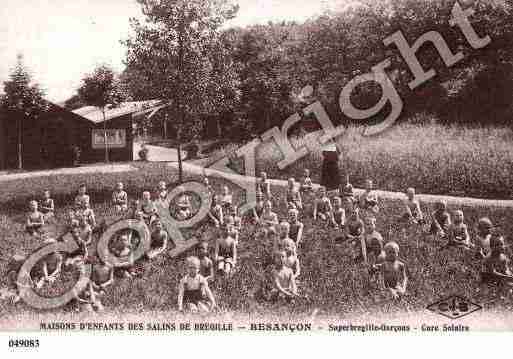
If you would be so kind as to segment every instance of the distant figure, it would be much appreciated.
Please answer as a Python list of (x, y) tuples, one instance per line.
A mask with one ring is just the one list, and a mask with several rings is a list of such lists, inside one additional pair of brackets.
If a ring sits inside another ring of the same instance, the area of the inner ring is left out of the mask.
[(338, 189), (340, 185), (339, 155), (338, 150), (334, 144), (329, 144), (328, 146), (324, 147), (322, 152), (323, 156), (323, 161), (321, 177), (321, 185), (325, 187), (329, 191)]
[(365, 181), (365, 188), (364, 192), (360, 196), (358, 202), (359, 202), (359, 206), (362, 211), (363, 216), (365, 217), (369, 215), (374, 217), (379, 211), (379, 199), (377, 194), (374, 190), (373, 185), (373, 181), (369, 179)]
[(490, 241), (492, 237), (492, 233), (493, 225), (491, 221), (488, 217), (484, 217), (479, 219), (476, 230), (476, 237), (477, 251), (476, 256), (481, 259), (486, 258), (489, 253), (491, 252)]
[(47, 220), (53, 217), (54, 216), (55, 208), (54, 200), (51, 197), (50, 191), (45, 189), (43, 198), (40, 203), (39, 207), (40, 211), (44, 215), (44, 219)]
[(142, 161), (148, 161), (148, 157), (149, 151), (145, 144), (142, 144), (139, 152), (138, 153), (139, 159)]
[(300, 191), (298, 187), (296, 187), (295, 179), (293, 178), (289, 178), (288, 182), (288, 186), (286, 194), (286, 205), (287, 205), (291, 203), (295, 205), (296, 209), (301, 210), (303, 209), (302, 199)]
[(490, 240), (490, 253), (485, 258), (483, 262), (483, 267), (481, 275), (483, 283), (495, 284), (503, 286), (508, 283), (507, 289), (511, 288), (511, 283), (513, 283), (513, 274), (510, 267), (510, 261), (505, 252), (505, 244), (503, 236), (493, 236)]
[(349, 175), (345, 175), (345, 181), (339, 185), (339, 195), (344, 203), (346, 199), (350, 199), (353, 203), (356, 202), (356, 198), (355, 198), (353, 185), (351, 184), (349, 179)]
[(38, 202), (33, 199), (30, 203), (30, 211), (27, 217), (26, 226), (26, 230), (30, 235), (35, 236), (40, 236), (43, 232), (43, 227), (45, 223), (44, 217), (43, 213), (40, 212), (38, 208)]
[(115, 211), (117, 213), (123, 213), (127, 211), (128, 211), (128, 196), (126, 192), (125, 190), (124, 192), (124, 185), (122, 182), (118, 182), (116, 186), (116, 190), (113, 192), (112, 197), (112, 201), (114, 205)]
[(470, 237), (468, 232), (468, 228), (464, 221), (464, 216), (463, 211), (459, 210), (454, 212), (454, 218), (453, 222), (449, 228), (448, 237), (448, 246), (457, 246), (465, 248), (469, 248), (471, 246)]
[(257, 192), (261, 192), (264, 195), (265, 199), (269, 200), (272, 198), (271, 191), (270, 182), (267, 176), (267, 172), (262, 171), (260, 177), (257, 181)]
[(435, 211), (431, 214), (432, 222), (431, 226), (430, 233), (435, 238), (446, 239), (450, 229), (451, 225), (451, 218), (450, 214), (447, 210), (447, 204), (444, 200), (440, 200), (435, 203)]

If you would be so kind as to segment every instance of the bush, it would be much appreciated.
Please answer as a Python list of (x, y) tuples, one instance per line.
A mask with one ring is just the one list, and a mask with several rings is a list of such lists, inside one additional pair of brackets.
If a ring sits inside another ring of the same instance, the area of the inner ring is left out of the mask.
[(511, 125), (511, 119), (513, 115), (512, 97), (513, 89), (513, 64), (488, 65), (483, 65), (477, 66), (468, 71), (464, 72), (460, 80), (454, 80), (449, 83), (450, 85), (449, 95), (446, 106), (440, 111), (440, 115), (444, 123), (456, 123), (471, 125)]

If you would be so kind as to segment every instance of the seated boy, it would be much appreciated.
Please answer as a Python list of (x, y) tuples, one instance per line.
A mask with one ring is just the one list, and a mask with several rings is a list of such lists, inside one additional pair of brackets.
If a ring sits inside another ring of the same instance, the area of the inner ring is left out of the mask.
[(198, 253), (198, 258), (200, 261), (200, 273), (208, 282), (213, 281), (214, 277), (214, 266), (213, 262), (209, 256), (209, 249), (208, 242), (200, 242)]
[(267, 173), (265, 172), (261, 172), (260, 178), (258, 179), (257, 184), (257, 192), (261, 192), (264, 196), (265, 199), (269, 200), (272, 198), (271, 191), (270, 182), (267, 177)]
[(341, 183), (339, 189), (339, 196), (342, 200), (343, 202), (346, 198), (350, 200), (354, 203), (356, 200), (354, 193), (354, 189), (352, 185), (349, 181), (349, 175), (345, 175), (345, 183)]
[(216, 195), (214, 187), (210, 184), (210, 181), (208, 176), (204, 176), (203, 179), (203, 184), (207, 190), (209, 196), (213, 197)]
[(293, 240), (297, 247), (301, 242), (304, 228), (304, 224), (298, 220), (299, 213), (296, 209), (292, 209), (288, 211), (288, 218), (290, 226), (289, 233), (289, 237)]
[(418, 224), (422, 225), (425, 223), (423, 214), (421, 210), (420, 203), (416, 197), (414, 188), (408, 188), (406, 192), (406, 199), (404, 202), (405, 214), (404, 212), (403, 219), (404, 221), (410, 224)]
[(87, 246), (91, 244), (92, 243), (93, 235), (93, 231), (92, 227), (86, 217), (81, 217), (79, 220), (80, 235), (82, 240), (85, 244)]
[(334, 225), (335, 223), (333, 216), (333, 210), (331, 202), (327, 195), (326, 188), (323, 186), (319, 188), (319, 194), (314, 203), (313, 216), (314, 221), (321, 220), (322, 222), (326, 222), (330, 223)]
[(365, 239), (367, 259), (373, 258), (375, 262), (382, 252), (383, 248), (383, 240), (382, 236), (376, 229), (376, 217), (367, 217), (365, 220), (365, 231), (364, 235)]
[(279, 224), (278, 217), (276, 213), (272, 211), (272, 203), (269, 199), (264, 202), (264, 209), (262, 214), (260, 218), (259, 225), (260, 229), (257, 236), (266, 236), (269, 229)]
[(312, 192), (313, 190), (313, 185), (312, 181), (310, 177), (310, 173), (309, 169), (304, 169), (303, 177), (302, 177), (300, 185), (300, 189), (303, 194), (308, 192)]
[(162, 201), (162, 202), (166, 200), (168, 195), (167, 185), (165, 181), (160, 181), (157, 188), (156, 199)]
[(281, 251), (285, 251), (288, 248), (292, 248), (295, 254), (296, 252), (297, 254), (297, 246), (295, 242), (290, 238), (290, 224), (284, 221), (280, 223), (279, 228), (279, 237), (276, 242), (274, 246), (275, 250)]
[(74, 252), (70, 253), (69, 257), (66, 262), (71, 265), (81, 262), (85, 262), (87, 260), (89, 253), (86, 242), (82, 236), (82, 234), (80, 226), (73, 226), (70, 231), (73, 240), (74, 240), (78, 247)]
[(463, 211), (459, 210), (454, 212), (454, 220), (452, 224), (449, 229), (448, 238), (448, 246), (457, 246), (467, 248), (471, 246), (470, 238), (467, 225), (464, 222), (464, 216)]
[(505, 247), (504, 238), (501, 236), (493, 236), (490, 240), (490, 252), (483, 261), (483, 269), (482, 278), (483, 282), (487, 283), (503, 285), (505, 284), (509, 285), (513, 285), (513, 274), (510, 268), (510, 261), (505, 252)]
[(223, 209), (223, 213), (228, 215), (232, 213), (233, 211), (233, 196), (228, 186), (224, 186), (222, 195), (221, 200), (221, 205)]
[(54, 201), (51, 197), (50, 191), (49, 190), (45, 190), (43, 194), (43, 199), (42, 199), (39, 207), (45, 218), (45, 220), (47, 220), (53, 217), (54, 217), (55, 209), (55, 205)]
[(91, 227), (93, 229), (97, 227), (96, 218), (93, 209), (91, 208), (89, 203), (84, 204), (84, 210), (82, 211), (81, 216), (78, 217), (80, 221), (80, 219), (84, 219)]
[(449, 232), (449, 229), (451, 225), (451, 218), (449, 213), (447, 210), (447, 205), (445, 201), (442, 200), (435, 203), (435, 210), (432, 214), (432, 222), (430, 232), (430, 234), (437, 238), (445, 239)]
[(155, 206), (155, 205), (151, 199), (151, 195), (149, 191), (144, 191), (142, 197), (142, 199), (139, 204), (139, 208), (138, 210), (142, 212), (142, 214), (143, 218), (147, 225), (151, 225), (156, 218), (157, 218), (157, 210)]
[(150, 250), (148, 251), (147, 256), (150, 259), (152, 259), (163, 253), (167, 249), (168, 241), (168, 234), (163, 228), (162, 224), (160, 220), (155, 220), (153, 224), (154, 228), (151, 234)]
[(356, 201), (355, 201), (347, 197), (342, 200), (342, 206), (345, 211), (346, 217), (357, 207), (356, 205)]
[(333, 198), (333, 216), (336, 227), (337, 228), (343, 229), (345, 225), (346, 219), (345, 210), (343, 206), (342, 205), (342, 200), (339, 196)]
[(229, 276), (233, 270), (237, 262), (237, 242), (231, 233), (233, 233), (230, 225), (225, 225), (223, 229), (222, 234), (216, 242), (214, 258), (217, 265), (218, 272), (224, 275)]
[(365, 183), (365, 188), (364, 192), (360, 195), (359, 200), (359, 206), (364, 212), (365, 216), (367, 212), (371, 215), (375, 214), (379, 212), (379, 207), (378, 202), (379, 202), (377, 194), (373, 189), (373, 181), (369, 179)]
[(135, 210), (135, 212), (133, 218), (138, 221), (140, 222), (144, 222), (146, 224), (143, 212), (139, 210)]
[(200, 312), (208, 312), (216, 307), (215, 299), (209, 287), (208, 282), (200, 273), (200, 260), (196, 257), (188, 257), (186, 261), (187, 273), (179, 282), (178, 295), (178, 310), (182, 311), (186, 310), (193, 313)]
[(359, 240), (363, 238), (364, 228), (364, 223), (359, 216), (359, 212), (358, 208), (354, 208), (350, 214), (345, 226), (343, 230), (343, 235), (338, 239), (343, 241), (347, 240), (352, 241)]
[[(47, 255), (43, 258), (38, 261), (32, 269), (30, 275), (33, 282), (36, 288), (40, 288), (46, 283), (53, 283), (57, 278), (61, 272), (64, 259), (62, 254), (58, 252), (54, 252)], [(44, 247), (48, 245), (57, 242), (53, 239), (48, 239), (43, 246)]]
[(384, 246), (385, 258), (384, 262), (376, 265), (380, 272), (383, 280), (384, 286), (393, 299), (400, 299), (405, 294), (408, 281), (408, 278), (405, 264), (398, 259), (399, 255), (399, 245), (395, 242), (389, 242)]
[(18, 277), (19, 273), (27, 258), (24, 254), (15, 254), (9, 261), (7, 264), (7, 267), (5, 275), (7, 279), (7, 287), (0, 289), (0, 300), (9, 300), (11, 304), (15, 304), (21, 300), (18, 290)]
[(115, 273), (118, 277), (131, 278), (137, 275), (136, 271), (134, 257), (133, 247), (132, 243), (131, 238), (128, 233), (123, 233), (119, 238), (116, 246), (111, 251), (118, 257), (121, 262), (121, 265), (115, 268)]
[(84, 312), (101, 312), (104, 308), (102, 303), (97, 292), (94, 288), (92, 282), (89, 282), (85, 289), (79, 293), (75, 293), (75, 299), (78, 305), (79, 311)]
[(123, 213), (127, 211), (128, 211), (128, 196), (126, 192), (125, 190), (124, 192), (124, 185), (122, 182), (118, 182), (116, 186), (116, 190), (113, 192), (112, 196), (112, 200), (115, 210), (116, 213)]
[(286, 194), (286, 205), (288, 205), (291, 203), (295, 205), (295, 206), (298, 210), (302, 210), (303, 208), (302, 200), (300, 191), (299, 190), (296, 186), (294, 178), (289, 178), (288, 182), (288, 186)]
[(285, 251), (278, 251), (275, 256), (275, 265), (273, 271), (272, 270), (273, 287), (269, 296), (270, 301), (274, 301), (282, 300), (291, 301), (298, 297), (298, 291), (293, 270), (287, 266), (287, 255)]
[(264, 271), (270, 268), (269, 267), (274, 265), (274, 255), (277, 250), (279, 250), (280, 240), (276, 229), (273, 227), (269, 229), (267, 237), (263, 239), (263, 243), (262, 247), (263, 249), (261, 254), (260, 261), (262, 263), (262, 267)]
[(220, 199), (218, 195), (214, 195), (212, 199), (212, 205), (208, 215), (212, 223), (216, 228), (220, 228), (220, 226), (224, 224), (224, 216), (223, 209), (220, 203)]
[(101, 262), (98, 258), (94, 258), (94, 260), (91, 260), (92, 267), (91, 276), (91, 281), (93, 288), (97, 293), (99, 295), (105, 295), (105, 289), (114, 283), (114, 268), (110, 265)]
[(304, 173), (300, 183), (300, 189), (302, 200), (303, 210), (306, 215), (310, 215), (313, 211), (313, 203), (315, 199), (314, 188), (312, 181), (310, 177), (310, 172), (308, 169), (304, 169)]
[(45, 223), (44, 216), (38, 209), (38, 205), (37, 201), (33, 200), (29, 203), (30, 211), (27, 217), (26, 226), (26, 230), (30, 235), (35, 236), (41, 236), (43, 233), (43, 227)]
[(74, 203), (75, 205), (75, 211), (80, 212), (86, 209), (86, 204), (90, 204), (90, 197), (87, 193), (87, 189), (85, 184), (81, 184), (79, 187), (77, 197), (76, 195)]
[(234, 205), (233, 207), (233, 211), (232, 215), (234, 222), (234, 227), (237, 231), (239, 233), (239, 235), (243, 228), (243, 220), (241, 211), (239, 206)]
[(295, 248), (289, 245), (285, 248), (286, 257), (287, 255), (286, 261), (286, 265), (292, 270), (294, 278), (295, 280), (296, 278), (296, 281), (300, 274), (300, 265), (298, 257), (295, 251)]
[(184, 221), (192, 217), (192, 205), (190, 199), (190, 198), (187, 194), (183, 194), (178, 200), (177, 205), (178, 206), (177, 219), (180, 221)]
[(230, 216), (225, 217), (225, 221), (224, 225), (227, 229), (228, 227), (229, 235), (234, 238), (237, 244), (238, 244), (239, 239), (240, 231), (236, 225), (235, 220), (233, 216), (229, 215)]
[(264, 211), (264, 196), (261, 192), (257, 192), (256, 195), (256, 203), (254, 207), (253, 208), (253, 222), (255, 225), (259, 223), (261, 219), (261, 217)]
[(488, 256), (491, 250), (490, 244), (490, 240), (492, 236), (493, 225), (491, 221), (488, 217), (484, 217), (479, 219), (476, 230), (477, 253), (476, 254), (477, 257), (482, 259)]
[(344, 241), (348, 240), (353, 254), (353, 259), (358, 262), (362, 257), (362, 255), (364, 259), (367, 254), (362, 252), (366, 249), (364, 233), (364, 224), (359, 215), (359, 209), (354, 209), (349, 218), (344, 229), (343, 237), (338, 240), (342, 239)]

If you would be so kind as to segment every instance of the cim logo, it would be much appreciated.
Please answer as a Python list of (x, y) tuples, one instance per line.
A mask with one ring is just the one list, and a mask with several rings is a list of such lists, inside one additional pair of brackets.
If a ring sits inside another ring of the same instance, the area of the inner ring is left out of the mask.
[(450, 319), (456, 319), (461, 318), (482, 309), (482, 306), (472, 302), (460, 296), (452, 296), (435, 303), (428, 306), (427, 309), (433, 312), (446, 317)]

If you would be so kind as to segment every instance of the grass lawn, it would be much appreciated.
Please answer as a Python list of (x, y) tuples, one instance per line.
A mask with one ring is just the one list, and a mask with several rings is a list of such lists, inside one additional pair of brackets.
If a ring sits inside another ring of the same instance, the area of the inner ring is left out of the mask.
[[(256, 302), (251, 295), (257, 288), (262, 274), (263, 244), (255, 240), (250, 226), (242, 234), (238, 250), (240, 258), (236, 272), (230, 280), (221, 279), (215, 282), (212, 287), (220, 307), (224, 314), (290, 316), (297, 318), (309, 316), (315, 308), (319, 310), (319, 315), (342, 317), (373, 312), (389, 315), (393, 312), (400, 313), (424, 310), (426, 306), (446, 296), (457, 294), (468, 298), (478, 303), (488, 303), (483, 310), (490, 312), (504, 312), (513, 310), (512, 297), (494, 298), (492, 294), (480, 291), (478, 282), (480, 265), (472, 256), (455, 249), (440, 251), (441, 243), (435, 243), (427, 237), (412, 235), (405, 239), (395, 220), (401, 213), (401, 202), (384, 200), (377, 218), (377, 227), (386, 240), (396, 240), (401, 246), (400, 257), (406, 261), (411, 276), (407, 296), (399, 304), (390, 304), (389, 300), (384, 300), (381, 292), (370, 278), (364, 264), (354, 264), (348, 254), (347, 246), (333, 242), (334, 233), (324, 227), (313, 225), (309, 218), (303, 218), (305, 229), (304, 241), (300, 248), (300, 258), (302, 269), (300, 280), (300, 290), (311, 297), (311, 302), (298, 302), (291, 306), (281, 307)], [(56, 225), (53, 230), (58, 233), (63, 230), (65, 221), (64, 217), (70, 208), (66, 203), (70, 203), (79, 182), (85, 182), (88, 186), (96, 215), (99, 220), (105, 219), (108, 224), (116, 220), (110, 208), (109, 201), (113, 185), (120, 180), (125, 182), (130, 198), (139, 197), (144, 189), (154, 189), (159, 180), (165, 180), (170, 183), (176, 180), (176, 173), (167, 166), (154, 164), (137, 164), (141, 168), (137, 172), (103, 175), (49, 177), (4, 183), (0, 199), (1, 206), (0, 215), (0, 274), (4, 273), (7, 261), (14, 254), (20, 251), (29, 252), (40, 244), (24, 233), (25, 209), (27, 200), (40, 193), (43, 188), (51, 188), (57, 201)], [(176, 310), (177, 284), (184, 273), (183, 258), (173, 259), (163, 256), (153, 261), (144, 263), (144, 276), (132, 280), (120, 279), (108, 290), (104, 302), (108, 313), (149, 312), (165, 312), (172, 313)], [(498, 225), (511, 245), (510, 235), (513, 225), (511, 210), (490, 208), (464, 207), (467, 222), (471, 228), (480, 216), (487, 215)], [(0, 302), (0, 313), (5, 314), (4, 320), (36, 311), (21, 303), (14, 305), (4, 302)], [(277, 204), (283, 202), (284, 189), (273, 187)], [(285, 207), (275, 206), (280, 218), (285, 218)], [(214, 180), (215, 185), (219, 190), (224, 181)], [(59, 313), (70, 309), (64, 308), (44, 314)], [(5, 285), (5, 275), (0, 277), (0, 287)], [(195, 231), (208, 230), (204, 224)], [(243, 194), (237, 192), (235, 200)]]

